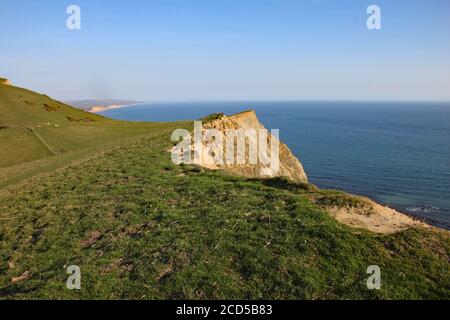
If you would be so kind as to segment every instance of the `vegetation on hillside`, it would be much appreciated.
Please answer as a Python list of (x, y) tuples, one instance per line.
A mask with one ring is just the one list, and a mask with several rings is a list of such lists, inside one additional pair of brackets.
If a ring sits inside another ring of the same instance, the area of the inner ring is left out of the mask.
[(34, 160), (47, 158), (49, 156), (79, 151), (91, 147), (96, 147), (115, 142), (119, 139), (125, 139), (143, 133), (155, 124), (143, 123), (128, 123), (112, 120), (74, 108), (43, 95), (24, 89), (12, 86), (0, 86), (0, 129), (0, 138), (2, 142), (0, 150), (0, 168), (18, 165)]
[[(359, 299), (450, 298), (450, 278), (449, 263), (450, 241), (447, 233), (421, 229), (413, 229), (390, 235), (380, 235), (342, 225), (312, 202), (311, 198), (354, 205), (353, 200), (342, 193), (320, 190), (312, 185), (291, 183), (282, 179), (249, 179), (188, 165), (176, 166), (170, 160), (170, 135), (173, 129), (183, 127), (190, 128), (191, 123), (129, 123), (94, 117), (92, 122), (75, 122), (67, 120), (66, 116), (80, 119), (87, 116), (71, 110), (66, 114), (64, 105), (52, 113), (37, 105), (48, 117), (47, 122), (57, 123), (53, 115), (61, 113), (58, 120), (59, 127), (46, 127), (38, 133), (58, 154), (41, 153), (41, 159), (1, 168), (0, 176), (0, 298), (30, 299), (130, 299)], [(20, 112), (0, 121), (17, 128), (1, 129), (11, 136), (0, 144), (12, 152), (15, 129), (24, 141), (23, 152), (40, 147), (29, 131), (23, 129), (33, 120)], [(366, 270), (371, 265), (381, 266), (382, 290), (368, 290), (366, 284)], [(81, 270), (81, 290), (66, 289), (66, 267), (77, 264)], [(0, 110), (4, 111), (6, 93), (1, 91)], [(16, 109), (20, 106), (18, 91)]]

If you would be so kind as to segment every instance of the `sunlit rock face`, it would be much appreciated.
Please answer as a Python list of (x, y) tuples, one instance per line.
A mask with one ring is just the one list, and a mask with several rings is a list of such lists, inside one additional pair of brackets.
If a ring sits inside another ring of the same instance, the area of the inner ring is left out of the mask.
[[(230, 116), (220, 114), (213, 117), (208, 117), (203, 120), (203, 134), (210, 129), (215, 129), (222, 134), (223, 140), (219, 147), (215, 138), (203, 140), (202, 155), (198, 164), (211, 169), (221, 169), (231, 173), (248, 177), (257, 178), (284, 177), (294, 182), (303, 183), (308, 182), (305, 172), (300, 162), (292, 153), (290, 149), (261, 124), (254, 111), (250, 110)], [(235, 139), (229, 137), (233, 132), (248, 133), (256, 132), (256, 135), (246, 134), (245, 139), (244, 148), (239, 148), (238, 143), (238, 136), (234, 136)], [(251, 152), (250, 148), (257, 146), (257, 159), (256, 163), (250, 159)], [(222, 163), (215, 161), (211, 161), (211, 155), (224, 159)], [(259, 153), (260, 147), (265, 144), (267, 148), (267, 152)], [(231, 157), (235, 162), (227, 161)], [(266, 161), (262, 161), (264, 156), (266, 156)]]

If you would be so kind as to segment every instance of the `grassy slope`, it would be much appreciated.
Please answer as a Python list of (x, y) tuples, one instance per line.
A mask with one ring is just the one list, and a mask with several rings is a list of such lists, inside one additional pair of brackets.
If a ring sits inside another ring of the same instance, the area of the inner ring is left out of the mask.
[[(299, 186), (240, 178), (187, 166), (177, 167), (172, 165), (167, 151), (171, 129), (180, 125), (167, 125), (122, 145), (118, 144), (84, 162), (34, 178), (21, 186), (0, 193), (0, 296), (22, 298), (305, 298), (450, 298), (449, 283), (449, 238), (445, 234), (421, 230), (411, 230), (393, 235), (381, 236), (349, 228), (338, 223), (307, 200), (308, 193), (320, 191)], [(82, 271), (82, 291), (70, 291), (65, 288), (66, 275), (64, 267), (72, 264), (80, 266)], [(377, 263), (382, 269), (382, 291), (370, 291), (365, 288), (366, 267)], [(33, 274), (29, 280), (11, 285), (11, 277), (20, 275), (29, 270)], [(81, 245), (95, 231), (103, 236), (89, 247)], [(14, 262), (14, 268), (7, 267), (9, 262)]]
[(110, 120), (103, 117), (79, 110), (40, 94), (24, 89), (12, 86), (0, 84), (0, 138), (2, 145), (0, 152), (0, 168), (48, 157), (52, 155), (81, 150), (88, 147), (96, 147), (113, 142), (117, 139), (131, 137), (145, 132), (153, 124), (143, 123), (128, 123)]
[[(450, 298), (450, 282), (449, 263), (450, 241), (448, 234), (422, 230), (410, 230), (393, 235), (381, 236), (343, 226), (307, 200), (312, 194), (333, 195), (331, 191), (321, 191), (311, 186), (293, 185), (280, 180), (258, 180), (241, 178), (188, 166), (175, 166), (171, 164), (169, 152), (171, 130), (189, 123), (135, 124), (99, 119), (91, 123), (70, 123), (40, 131), (42, 138), (61, 154), (55, 155), (44, 154), (41, 159), (0, 169), (0, 192), (0, 298), (195, 298), (324, 298)], [(382, 290), (369, 291), (365, 285), (366, 267), (374, 263), (382, 268)], [(82, 289), (77, 292), (65, 288), (67, 276), (64, 266), (80, 265), (82, 274)], [(10, 280), (26, 271), (32, 272), (30, 279), (14, 284)], [(87, 244), (93, 233), (102, 237)], [(93, 131), (99, 135), (98, 141), (89, 136)], [(2, 148), (11, 146), (10, 142), (2, 140)]]
[(10, 185), (33, 176), (37, 173), (51, 171), (98, 150), (98, 149), (145, 133), (149, 130), (158, 125), (150, 123), (131, 123), (115, 121), (79, 110), (40, 94), (24, 89), (12, 86), (0, 84), (0, 188)]

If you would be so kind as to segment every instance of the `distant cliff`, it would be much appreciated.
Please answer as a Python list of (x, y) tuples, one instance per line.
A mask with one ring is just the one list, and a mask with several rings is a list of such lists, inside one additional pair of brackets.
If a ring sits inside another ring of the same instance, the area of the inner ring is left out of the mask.
[(87, 99), (85, 100), (69, 100), (63, 101), (70, 105), (88, 112), (96, 113), (112, 109), (116, 109), (125, 106), (143, 103), (138, 101), (132, 100), (106, 99)]

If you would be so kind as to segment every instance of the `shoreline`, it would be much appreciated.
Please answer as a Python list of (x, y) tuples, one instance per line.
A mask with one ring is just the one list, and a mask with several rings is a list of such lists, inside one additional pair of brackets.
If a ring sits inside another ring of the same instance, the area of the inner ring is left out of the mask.
[(138, 104), (122, 105), (112, 104), (114, 105), (102, 106), (94, 106), (89, 109), (88, 112), (96, 114), (109, 110), (119, 109), (137, 105), (142, 104), (140, 103)]
[(105, 106), (95, 106), (91, 107), (91, 109), (86, 112), (88, 112), (96, 114), (98, 114), (105, 111), (117, 109), (122, 109), (124, 108), (136, 106), (149, 104), (151, 103), (143, 102), (138, 102), (140, 103), (127, 104), (119, 105), (121, 104), (116, 104)]
[[(397, 205), (385, 202), (380, 199), (377, 195), (366, 193), (359, 193), (352, 190), (346, 190), (341, 188), (325, 186), (313, 183), (313, 184), (323, 190), (335, 190), (343, 192), (353, 196), (369, 198), (368, 199), (383, 207), (391, 209), (417, 222), (426, 224), (432, 227), (436, 228), (450, 232), (450, 224), (444, 221), (438, 221), (432, 218), (417, 214), (417, 213), (409, 211), (408, 208), (417, 207), (426, 209), (428, 206), (412, 205)], [(426, 212), (419, 210), (415, 212), (421, 213), (419, 212)]]
[(110, 105), (108, 106), (94, 106), (89, 109), (88, 112), (95, 113), (103, 112), (104, 111), (108, 110), (117, 109), (122, 107), (122, 105)]

